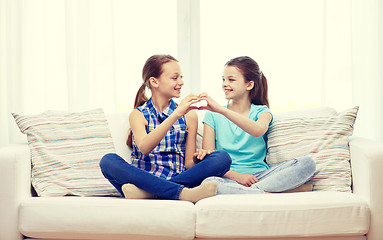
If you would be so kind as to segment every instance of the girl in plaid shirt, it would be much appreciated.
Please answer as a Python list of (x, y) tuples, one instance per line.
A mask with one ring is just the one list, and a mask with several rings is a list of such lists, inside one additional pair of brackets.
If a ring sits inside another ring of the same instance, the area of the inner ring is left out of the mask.
[[(117, 154), (111, 153), (104, 156), (99, 163), (104, 175), (125, 198), (136, 199), (153, 198), (157, 197), (163, 199), (177, 199), (196, 202), (201, 199), (216, 195), (217, 182), (207, 182), (200, 185), (205, 178), (212, 176), (222, 177), (230, 168), (231, 158), (225, 151), (208, 151), (200, 149), (196, 152), (197, 114), (191, 110), (199, 108), (192, 105), (202, 100), (197, 95), (190, 95), (184, 98), (178, 106), (171, 98), (179, 97), (183, 83), (181, 70), (177, 60), (169, 55), (154, 55), (147, 60), (143, 69), (143, 83), (136, 96), (134, 109), (129, 118), (131, 130), (127, 143), (132, 149), (131, 159), (133, 164), (128, 163)], [(149, 100), (145, 95), (145, 88), (151, 89), (152, 96)]]

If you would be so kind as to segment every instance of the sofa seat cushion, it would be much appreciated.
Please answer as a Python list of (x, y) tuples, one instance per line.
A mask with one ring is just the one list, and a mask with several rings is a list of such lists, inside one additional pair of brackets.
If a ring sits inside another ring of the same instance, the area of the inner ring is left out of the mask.
[(196, 205), (196, 236), (201, 238), (216, 237), (226, 238), (267, 237), (336, 236), (356, 236), (366, 234), (369, 228), (370, 211), (366, 202), (359, 197), (351, 193), (337, 192), (307, 192), (303, 193), (262, 194), (256, 195), (221, 195), (199, 201)]
[(73, 238), (80, 239), (152, 239), (193, 239), (195, 235), (195, 209), (193, 204), (185, 201), (157, 200), (130, 200), (122, 198), (112, 197), (57, 197), (47, 198), (36, 197), (28, 199), (21, 203), (19, 211), (19, 229), (21, 233), (28, 237), (36, 238), (69, 239)]

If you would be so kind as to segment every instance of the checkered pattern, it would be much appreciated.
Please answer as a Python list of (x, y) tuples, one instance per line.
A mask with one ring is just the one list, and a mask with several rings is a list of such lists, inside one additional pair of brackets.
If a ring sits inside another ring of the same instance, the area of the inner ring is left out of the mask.
[[(187, 127), (185, 117), (183, 116), (177, 120), (169, 130), (159, 144), (159, 145), (154, 148), (152, 152), (146, 155), (142, 154), (135, 143), (133, 134), (133, 150), (131, 156), (132, 160), (132, 164), (139, 168), (143, 169), (157, 176), (169, 179), (179, 174), (185, 170), (184, 162), (187, 131)], [(175, 102), (172, 99), (167, 109), (160, 114), (154, 107), (151, 98), (146, 103), (136, 109), (141, 111), (148, 122), (146, 130), (149, 134), (169, 116), (173, 113), (177, 106)]]

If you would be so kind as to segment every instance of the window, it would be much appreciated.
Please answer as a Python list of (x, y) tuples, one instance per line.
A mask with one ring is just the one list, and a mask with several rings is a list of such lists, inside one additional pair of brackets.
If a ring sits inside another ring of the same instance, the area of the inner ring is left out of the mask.
[(116, 89), (118, 108), (119, 111), (126, 111), (130, 112), (133, 108), (134, 98), (142, 82), (142, 69), (144, 64), (148, 57), (155, 54), (170, 54), (177, 57), (177, 0), (165, 0), (159, 1), (155, 0), (133, 1), (119, 0), (114, 2), (113, 23), (114, 28), (116, 54), (115, 58)]
[(243, 55), (247, 55), (253, 58), (259, 65), (268, 80), (270, 105), (271, 109), (276, 112), (321, 106), (322, 102), (323, 54), (323, 1), (288, 0), (273, 0), (269, 1), (255, 0), (241, 0), (237, 1), (223, 0), (210, 0), (208, 1), (200, 1), (201, 31), (201, 90), (207, 92), (214, 98), (219, 100), (222, 105), (226, 103), (221, 88), (223, 66), (229, 59)]

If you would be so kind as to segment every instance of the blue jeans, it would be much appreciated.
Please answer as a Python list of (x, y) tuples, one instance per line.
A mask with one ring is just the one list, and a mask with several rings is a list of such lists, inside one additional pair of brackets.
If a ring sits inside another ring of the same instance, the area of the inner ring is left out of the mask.
[(257, 194), (267, 192), (281, 192), (293, 189), (305, 183), (311, 179), (316, 169), (315, 163), (310, 157), (306, 156), (284, 162), (276, 166), (266, 170), (253, 174), (259, 181), (251, 186), (249, 187), (244, 186), (231, 179), (218, 177), (209, 177), (203, 181), (216, 181), (218, 185), (217, 194)]
[(227, 153), (223, 151), (216, 151), (208, 155), (206, 155), (204, 159), (193, 167), (168, 180), (164, 178), (158, 177), (142, 169), (136, 167), (127, 162), (117, 154), (111, 153), (105, 155), (100, 162), (100, 167), (103, 174), (118, 191), (124, 196), (121, 189), (122, 185), (129, 183), (133, 184), (139, 188), (159, 197), (159, 198), (166, 199), (178, 200), (180, 193), (184, 187), (192, 188), (200, 185), (203, 180), (211, 176), (221, 177), (230, 169), (231, 159)]

